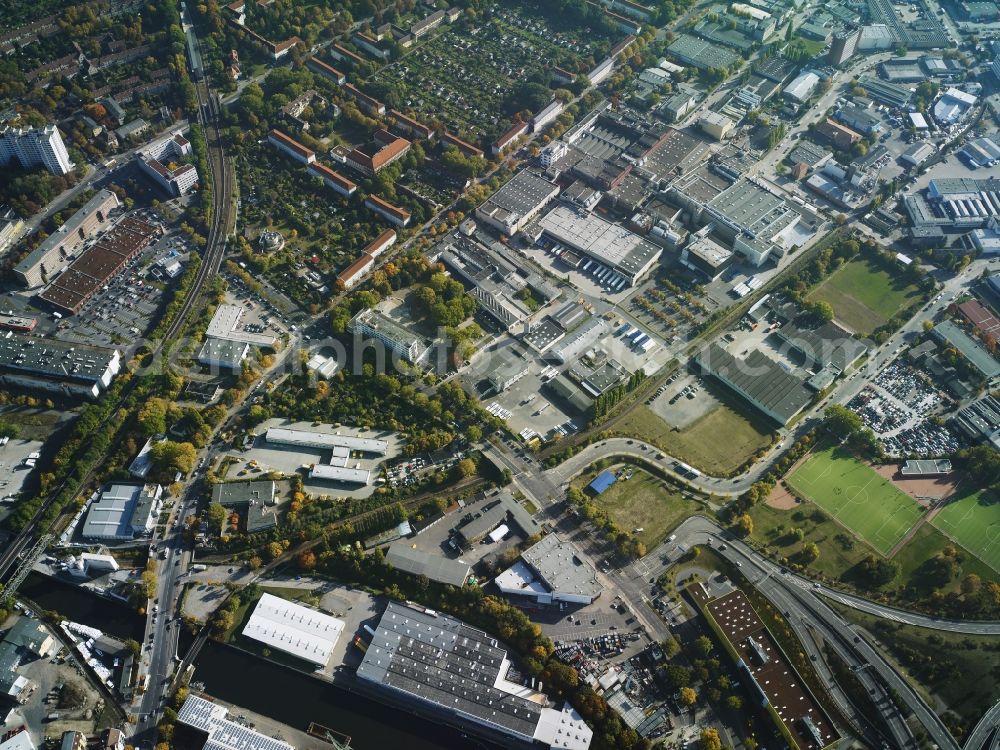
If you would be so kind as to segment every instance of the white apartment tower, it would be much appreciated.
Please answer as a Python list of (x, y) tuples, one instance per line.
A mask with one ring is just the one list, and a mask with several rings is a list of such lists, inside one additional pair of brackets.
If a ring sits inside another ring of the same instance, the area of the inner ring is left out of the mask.
[(15, 157), (26, 170), (41, 164), (53, 174), (62, 175), (72, 170), (73, 166), (59, 131), (54, 124), (39, 128), (20, 129), (7, 127), (0, 134), (0, 165), (7, 166)]

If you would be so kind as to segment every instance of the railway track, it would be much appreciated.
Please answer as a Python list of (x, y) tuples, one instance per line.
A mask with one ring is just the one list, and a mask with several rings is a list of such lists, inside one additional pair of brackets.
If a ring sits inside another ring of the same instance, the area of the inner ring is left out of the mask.
[[(204, 130), (214, 202), (211, 222), (201, 266), (195, 280), (175, 318), (162, 338), (151, 350), (150, 356), (156, 357), (183, 331), (191, 313), (199, 302), (205, 282), (218, 272), (226, 250), (226, 238), (232, 210), (231, 202), (233, 174), (226, 161), (218, 120), (218, 105), (206, 83), (202, 80), (196, 87), (199, 104), (198, 119)], [(28, 552), (49, 529), (38, 528), (41, 521), (74, 477), (69, 474), (48, 496), (25, 526), (9, 544), (0, 556), (0, 581), (5, 587), (5, 595), (12, 595), (23, 576), (21, 569), (32, 564)], [(104, 430), (128, 402), (138, 383), (136, 378), (127, 384), (114, 408), (96, 429)], [(95, 461), (94, 466), (79, 481), (79, 487), (86, 487), (93, 479), (101, 462)], [(57, 526), (65, 513), (52, 526)]]

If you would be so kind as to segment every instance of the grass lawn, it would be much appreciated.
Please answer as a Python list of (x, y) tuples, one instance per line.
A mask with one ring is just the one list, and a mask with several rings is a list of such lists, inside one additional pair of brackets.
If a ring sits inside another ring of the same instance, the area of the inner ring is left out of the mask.
[(935, 526), (995, 570), (1000, 572), (1000, 500), (988, 493), (975, 491), (965, 493), (949, 502), (931, 522)]
[[(643, 529), (637, 536), (650, 550), (685, 519), (703, 509), (699, 503), (687, 498), (662, 480), (636, 467), (630, 480), (620, 479), (602, 494), (593, 499), (596, 504), (606, 510), (611, 519), (628, 532), (638, 527)], [(574, 483), (585, 488), (598, 472), (587, 472)]]
[(711, 475), (724, 476), (732, 473), (756, 453), (771, 444), (773, 429), (763, 417), (752, 420), (725, 402), (720, 406), (681, 430), (674, 429), (645, 405), (638, 405), (615, 426), (615, 432), (644, 440), (657, 446), (670, 455)]
[(915, 285), (900, 281), (887, 272), (872, 265), (865, 259), (855, 259), (848, 262), (813, 290), (808, 299), (814, 301), (826, 301), (833, 307), (836, 319), (858, 333), (868, 335), (886, 323), (900, 311), (918, 304), (921, 300), (919, 289)]
[(870, 544), (884, 556), (906, 535), (923, 513), (921, 506), (886, 479), (848, 453), (837, 448), (828, 448), (811, 455), (786, 481), (795, 491), (813, 501)]
[[(1000, 699), (1000, 652), (995, 648), (996, 636), (978, 636), (936, 631), (895, 623), (839, 605), (833, 604), (847, 620), (861, 625), (876, 636), (887, 648), (890, 658), (903, 666), (903, 673), (923, 692), (932, 694), (963, 719), (958, 724), (961, 728), (956, 737), (960, 742), (986, 710)], [(956, 728), (951, 721), (948, 728)]]

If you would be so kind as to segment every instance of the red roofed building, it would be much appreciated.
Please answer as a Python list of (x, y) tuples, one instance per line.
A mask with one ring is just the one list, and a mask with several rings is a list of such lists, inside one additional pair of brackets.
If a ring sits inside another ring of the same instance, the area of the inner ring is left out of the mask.
[(446, 132), (441, 135), (443, 141), (458, 148), (461, 152), (467, 156), (484, 156), (484, 152), (477, 147), (449, 133)]
[(315, 160), (315, 153), (294, 139), (278, 130), (272, 128), (267, 141), (297, 161), (304, 164), (312, 164)]
[(304, 43), (298, 36), (294, 36), (282, 42), (272, 44), (272, 55), (275, 60), (281, 59), (283, 57), (295, 46)]
[(389, 113), (395, 120), (395, 126), (400, 129), (414, 136), (426, 139), (432, 138), (434, 134), (434, 130), (412, 118), (397, 110), (393, 109)]
[(396, 241), (397, 237), (395, 230), (388, 229), (383, 232), (364, 249), (364, 253), (374, 258), (378, 257)]
[(979, 302), (975, 300), (970, 300), (958, 305), (958, 309), (974, 329), (978, 330), (984, 339), (988, 339), (996, 342), (1000, 336), (1000, 320)]
[(371, 255), (363, 254), (340, 273), (337, 277), (338, 281), (343, 285), (344, 289), (350, 289), (371, 269), (374, 264), (374, 259)]
[(376, 131), (371, 142), (354, 149), (346, 155), (346, 164), (365, 175), (372, 176), (403, 156), (409, 151), (411, 143), (384, 130), (380, 129)]
[(347, 93), (355, 100), (359, 107), (370, 115), (385, 115), (386, 111), (385, 105), (376, 99), (363, 93), (352, 84), (347, 84), (344, 88)]
[(498, 155), (505, 148), (528, 130), (528, 123), (522, 122), (516, 122), (512, 127), (501, 136), (494, 143), (491, 150), (493, 155)]
[(316, 73), (332, 80), (339, 85), (343, 85), (346, 81), (346, 75), (327, 63), (315, 57), (309, 57), (306, 62), (306, 66), (311, 70)]
[(352, 196), (357, 189), (357, 185), (347, 178), (330, 168), (318, 162), (313, 162), (307, 168), (309, 174), (322, 178), (325, 184), (336, 192), (346, 197)]
[(334, 56), (337, 59), (352, 65), (361, 65), (365, 60), (359, 55), (346, 48), (339, 44), (333, 44), (330, 49), (330, 54)]
[(388, 221), (398, 226), (407, 226), (411, 218), (410, 212), (405, 209), (395, 206), (385, 201), (377, 196), (372, 195), (367, 198), (365, 204), (366, 208), (380, 215)]

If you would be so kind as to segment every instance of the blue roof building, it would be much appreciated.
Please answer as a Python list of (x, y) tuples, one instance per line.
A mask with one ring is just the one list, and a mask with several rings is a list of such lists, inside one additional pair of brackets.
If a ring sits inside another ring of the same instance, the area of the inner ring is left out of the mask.
[(588, 488), (598, 495), (601, 494), (609, 488), (616, 481), (616, 477), (612, 472), (606, 470), (599, 474), (590, 484)]

